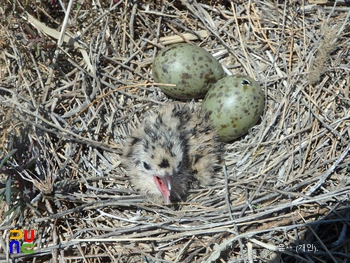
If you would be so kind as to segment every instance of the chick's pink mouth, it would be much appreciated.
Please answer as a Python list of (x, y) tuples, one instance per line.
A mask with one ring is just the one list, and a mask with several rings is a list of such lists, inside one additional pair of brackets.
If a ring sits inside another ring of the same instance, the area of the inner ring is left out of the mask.
[(171, 186), (170, 176), (158, 177), (160, 176), (153, 175), (154, 181), (158, 189), (159, 189), (163, 196), (165, 202), (168, 206), (169, 202)]

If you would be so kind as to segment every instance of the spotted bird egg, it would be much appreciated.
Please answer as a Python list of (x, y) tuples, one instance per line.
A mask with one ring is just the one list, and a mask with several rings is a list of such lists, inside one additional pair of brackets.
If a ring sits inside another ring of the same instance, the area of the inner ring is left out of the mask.
[(264, 94), (260, 86), (256, 81), (249, 77), (241, 75), (233, 75), (222, 78), (213, 85), (207, 93), (203, 102), (202, 109), (208, 114), (211, 121), (216, 130), (220, 140), (226, 142), (228, 142), (239, 137), (244, 134), (253, 126), (257, 123), (263, 112), (264, 106)]
[(175, 86), (171, 86), (159, 85), (160, 89), (166, 94), (173, 97), (181, 99), (203, 98), (212, 84), (225, 76), (225, 74), (221, 65), (212, 55), (202, 48), (184, 43), (178, 43), (165, 48), (158, 53), (153, 63), (152, 73), (155, 81), (164, 84), (175, 84)]

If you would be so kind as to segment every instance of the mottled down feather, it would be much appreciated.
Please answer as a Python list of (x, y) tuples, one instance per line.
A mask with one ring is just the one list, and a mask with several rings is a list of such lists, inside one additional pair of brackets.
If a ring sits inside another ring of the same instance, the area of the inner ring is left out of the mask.
[(218, 167), (221, 148), (221, 143), (218, 142), (215, 131), (212, 129), (207, 117), (201, 113), (199, 108), (194, 105), (181, 105), (173, 103), (162, 107), (157, 113), (153, 113), (145, 117), (140, 126), (132, 130), (124, 148), (123, 165), (127, 171), (128, 175), (133, 186), (143, 194), (158, 202), (163, 200), (167, 203), (185, 200), (189, 189), (195, 184), (207, 185), (211, 183), (216, 170)]

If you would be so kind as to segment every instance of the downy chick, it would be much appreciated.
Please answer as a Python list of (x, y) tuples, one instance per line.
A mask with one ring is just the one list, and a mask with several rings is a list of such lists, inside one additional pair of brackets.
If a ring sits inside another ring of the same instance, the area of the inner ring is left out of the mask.
[(185, 200), (190, 187), (197, 183), (203, 185), (207, 185), (211, 183), (216, 169), (218, 167), (221, 145), (217, 140), (215, 131), (212, 129), (207, 117), (201, 113), (199, 108), (193, 105), (189, 106), (185, 105), (171, 104), (161, 108), (158, 113), (153, 113), (145, 118), (140, 126), (132, 131), (125, 145), (123, 160), (123, 165), (126, 169), (131, 182), (142, 194), (151, 198), (158, 203), (164, 200), (166, 204), (176, 201)]

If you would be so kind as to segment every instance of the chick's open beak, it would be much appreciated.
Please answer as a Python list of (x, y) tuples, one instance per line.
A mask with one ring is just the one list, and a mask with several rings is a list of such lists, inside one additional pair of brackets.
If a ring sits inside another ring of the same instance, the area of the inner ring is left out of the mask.
[(160, 177), (156, 175), (153, 176), (156, 185), (162, 194), (165, 202), (168, 205), (170, 201), (169, 202), (170, 197), (171, 185), (171, 176), (166, 176)]

